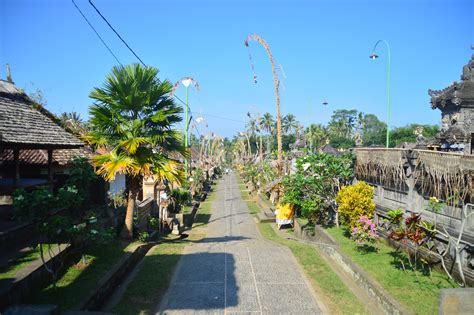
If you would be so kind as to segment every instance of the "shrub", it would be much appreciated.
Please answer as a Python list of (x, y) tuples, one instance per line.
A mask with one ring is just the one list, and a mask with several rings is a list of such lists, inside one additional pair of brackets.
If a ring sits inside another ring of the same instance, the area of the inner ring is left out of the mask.
[(373, 200), (374, 188), (362, 181), (360, 181), (353, 185), (343, 187), (338, 193), (336, 197), (336, 201), (339, 205), (338, 210), (342, 220), (351, 230), (358, 225), (358, 221), (362, 216), (366, 216), (368, 218), (372, 218), (375, 210), (375, 204)]
[(284, 193), (281, 202), (290, 204), (294, 206), (298, 214), (306, 218), (313, 223), (317, 223), (326, 224), (330, 223), (331, 216), (335, 211), (335, 198), (336, 194), (339, 190), (340, 185), (347, 183), (353, 177), (352, 166), (352, 155), (336, 156), (325, 154), (313, 154), (297, 159), (296, 164), (296, 173), (285, 177), (283, 181)]
[(352, 229), (351, 238), (355, 241), (360, 245), (366, 246), (369, 244), (374, 244), (377, 237), (376, 225), (373, 221), (366, 216), (361, 216), (357, 222), (357, 226)]
[(150, 236), (148, 232), (144, 231), (146, 232), (140, 232), (138, 235), (138, 237), (139, 241), (143, 242), (147, 242)]
[(56, 203), (60, 208), (71, 209), (75, 209), (79, 208), (82, 204), (84, 200), (84, 196), (81, 194), (79, 194), (78, 189), (73, 185), (69, 186), (68, 184), (67, 186), (61, 187), (58, 191), (56, 198)]
[(14, 217), (21, 220), (40, 220), (47, 216), (48, 212), (54, 207), (54, 197), (49, 188), (50, 187), (43, 186), (39, 187), (31, 192), (26, 192), (25, 190), (21, 189), (16, 190), (13, 194)]

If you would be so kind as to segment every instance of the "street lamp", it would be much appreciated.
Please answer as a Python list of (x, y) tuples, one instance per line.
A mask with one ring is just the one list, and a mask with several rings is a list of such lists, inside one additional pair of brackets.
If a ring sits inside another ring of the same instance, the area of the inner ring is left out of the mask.
[[(174, 94), (180, 83), (186, 88), (186, 99), (185, 103), (186, 107), (185, 114), (185, 147), (187, 150), (188, 146), (189, 124), (189, 112), (188, 93), (188, 89), (191, 84), (193, 84), (197, 91), (199, 91), (199, 83), (194, 79), (190, 77), (186, 77), (175, 83), (171, 92), (171, 96)], [(185, 166), (186, 172), (188, 169), (188, 162), (186, 158), (185, 160)]]
[(390, 72), (391, 56), (389, 43), (385, 40), (378, 40), (375, 44), (372, 53), (369, 57), (369, 58), (374, 60), (378, 58), (379, 57), (375, 52), (376, 49), (379, 43), (383, 42), (386, 45), (388, 53), (388, 63), (387, 82), (387, 92), (388, 90), (387, 97), (387, 121), (386, 142), (386, 148), (389, 148), (390, 132)]

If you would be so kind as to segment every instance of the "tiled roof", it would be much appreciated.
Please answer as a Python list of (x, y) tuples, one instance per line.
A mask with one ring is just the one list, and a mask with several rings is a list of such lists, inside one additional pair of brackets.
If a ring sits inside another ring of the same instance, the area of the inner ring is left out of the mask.
[[(92, 151), (86, 148), (80, 148), (78, 149), (59, 149), (53, 151), (53, 163), (59, 165), (63, 166), (69, 164), (73, 158), (77, 156), (89, 158), (93, 155)], [(48, 161), (48, 157), (47, 150), (35, 150), (25, 149), (19, 151), (19, 160), (21, 164), (36, 165), (47, 165)], [(0, 161), (6, 163), (10, 162), (13, 163), (14, 159), (13, 150), (3, 150), (3, 152), (0, 152)]]
[(79, 147), (83, 145), (81, 141), (66, 131), (50, 118), (53, 115), (44, 109), (39, 110), (34, 108), (34, 103), (22, 92), (11, 83), (0, 80), (0, 145), (7, 148), (21, 146), (27, 148), (70, 148)]

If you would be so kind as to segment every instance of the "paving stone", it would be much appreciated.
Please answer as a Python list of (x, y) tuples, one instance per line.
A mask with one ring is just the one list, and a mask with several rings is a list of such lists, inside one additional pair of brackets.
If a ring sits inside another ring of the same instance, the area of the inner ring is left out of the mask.
[(206, 238), (187, 247), (178, 265), (169, 289), (157, 311), (161, 314), (316, 314), (321, 312), (312, 290), (304, 279), (299, 267), (288, 249), (262, 239), (253, 218), (249, 213), (246, 203), (242, 200), (235, 176), (231, 173), (221, 180), (216, 189), (217, 196), (211, 207), (212, 211)]

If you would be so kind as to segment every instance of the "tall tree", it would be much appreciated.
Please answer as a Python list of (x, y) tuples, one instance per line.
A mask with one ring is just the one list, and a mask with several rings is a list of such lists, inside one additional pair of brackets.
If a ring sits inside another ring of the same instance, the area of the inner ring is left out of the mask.
[(358, 112), (357, 110), (350, 110), (340, 109), (334, 111), (330, 121), (328, 125), (330, 131), (333, 136), (342, 137), (349, 139), (352, 137), (357, 120), (357, 116)]
[(271, 113), (267, 112), (262, 116), (262, 122), (261, 122), (263, 130), (267, 133), (267, 152), (271, 152), (271, 145), (272, 141), (273, 133), (276, 128), (275, 127), (275, 121)]
[(380, 121), (376, 115), (372, 114), (364, 114), (359, 118), (359, 123), (361, 127), (361, 136), (364, 146), (379, 145), (384, 145), (386, 140), (386, 123)]
[(131, 238), (133, 234), (133, 215), (136, 201), (143, 177), (153, 176), (159, 180), (165, 178), (171, 181), (182, 181), (184, 173), (180, 162), (171, 158), (171, 154), (187, 157), (188, 153), (182, 142), (182, 134), (174, 128), (177, 123), (181, 121), (182, 108), (176, 105), (170, 95), (172, 84), (167, 81), (160, 82), (158, 78), (158, 69), (151, 67), (145, 67), (138, 64), (123, 66), (115, 66), (106, 78), (102, 87), (97, 87), (90, 93), (90, 97), (96, 101), (90, 109), (90, 119), (92, 130), (84, 139), (94, 146), (101, 148), (104, 153), (96, 155), (92, 160), (97, 169), (97, 173), (109, 181), (114, 179), (117, 173), (126, 174), (128, 186), (128, 198), (125, 224), (121, 234), (125, 238)]
[(288, 134), (289, 133), (296, 132), (299, 126), (299, 122), (297, 121), (296, 116), (290, 113), (290, 114), (285, 115), (282, 120), (282, 126), (283, 124), (282, 130), (283, 128), (284, 132)]
[(328, 137), (328, 133), (326, 128), (323, 125), (319, 124), (311, 124), (310, 126), (306, 128), (306, 137), (309, 142), (310, 146), (310, 150), (313, 152), (315, 148), (316, 148), (322, 145), (324, 140)]

